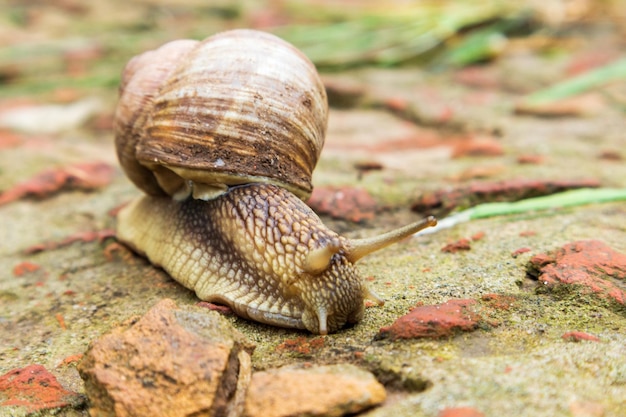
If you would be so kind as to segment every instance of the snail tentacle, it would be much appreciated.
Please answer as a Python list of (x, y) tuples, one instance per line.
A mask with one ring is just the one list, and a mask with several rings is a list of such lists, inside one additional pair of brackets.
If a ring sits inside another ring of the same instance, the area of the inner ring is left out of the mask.
[(430, 216), (425, 219), (419, 221), (374, 237), (361, 239), (353, 239), (349, 240), (346, 256), (351, 262), (355, 263), (363, 257), (390, 245), (398, 242), (425, 228), (434, 226), (438, 223), (434, 216)]

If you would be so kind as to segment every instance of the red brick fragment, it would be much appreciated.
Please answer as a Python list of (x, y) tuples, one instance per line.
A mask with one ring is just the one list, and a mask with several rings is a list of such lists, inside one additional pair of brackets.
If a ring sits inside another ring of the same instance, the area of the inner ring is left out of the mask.
[(67, 330), (67, 326), (65, 322), (64, 316), (60, 313), (56, 313), (55, 317), (59, 324), (62, 330)]
[(527, 267), (527, 272), (532, 276), (536, 277), (543, 286), (549, 289), (562, 288), (566, 286), (577, 286), (582, 288), (582, 292), (596, 295), (601, 298), (613, 301), (622, 305), (626, 304), (626, 291), (620, 288), (626, 279), (626, 255), (615, 251), (601, 241), (595, 240), (586, 240), (569, 243), (554, 251), (546, 254), (539, 254), (532, 257)]
[(465, 238), (463, 238), (455, 242), (450, 243), (444, 246), (441, 250), (443, 252), (451, 253), (455, 253), (461, 251), (468, 251), (471, 249), (470, 240)]
[(82, 359), (84, 354), (80, 353), (76, 354), (65, 357), (57, 366), (58, 367), (65, 366), (79, 363)]
[(494, 308), (500, 310), (508, 310), (514, 305), (517, 300), (514, 296), (491, 293), (490, 294), (486, 294), (481, 297), (481, 300), (485, 302), (489, 307)]
[(527, 247), (521, 247), (523, 248), (519, 248), (512, 252), (511, 255), (513, 258), (517, 258), (520, 255), (531, 251), (531, 249)]
[(62, 407), (81, 401), (79, 394), (69, 391), (62, 387), (55, 377), (41, 365), (34, 364), (21, 368), (12, 370), (0, 377), (0, 392), (5, 399), (0, 404), (1, 407), (17, 406), (21, 406), (26, 408), (30, 412), (47, 409)]
[(77, 242), (88, 243), (97, 240), (101, 242), (108, 238), (115, 237), (115, 231), (111, 229), (101, 229), (103, 230), (80, 232), (70, 235), (60, 241), (46, 242), (34, 245), (24, 250), (24, 254), (33, 254), (48, 250), (53, 250), (70, 245)]
[(8, 131), (4, 130), (0, 130), (0, 149), (11, 148), (16, 147), (21, 144), (23, 140), (20, 136), (15, 133)]
[(41, 269), (41, 266), (37, 264), (28, 261), (24, 261), (14, 266), (13, 271), (13, 275), (16, 276), (22, 276), (28, 273), (34, 272)]
[(452, 157), (456, 158), (468, 156), (499, 156), (504, 154), (502, 145), (493, 138), (471, 138), (468, 140), (459, 142), (452, 148)]
[(562, 338), (567, 341), (575, 342), (579, 342), (583, 340), (591, 341), (595, 342), (599, 342), (600, 339), (596, 336), (584, 332), (578, 331), (571, 331), (573, 332), (568, 332), (562, 335)]
[(581, 74), (599, 67), (602, 67), (619, 58), (619, 54), (615, 49), (607, 48), (596, 48), (592, 50), (586, 50), (580, 53), (574, 54), (565, 69), (565, 73), (569, 76)]
[(308, 337), (298, 337), (294, 339), (287, 339), (277, 346), (276, 349), (278, 351), (293, 352), (302, 354), (307, 355), (322, 348), (325, 343), (324, 337), (318, 337), (311, 339), (306, 338)]
[(400, 97), (388, 97), (390, 98), (386, 99), (384, 103), (386, 107), (393, 111), (399, 112), (403, 112), (407, 110), (409, 106), (409, 102), (404, 98)]
[(452, 408), (446, 408), (442, 410), (438, 413), (437, 417), (484, 417), (484, 414), (478, 410), (472, 407), (454, 407)]
[(452, 336), (456, 333), (461, 332), (473, 331), (477, 328), (482, 317), (474, 311), (477, 304), (476, 300), (466, 299), (448, 300), (446, 303), (434, 305), (425, 305), (414, 308), (407, 314), (399, 318), (390, 326), (381, 328), (377, 338), (405, 339), (420, 338), (440, 338)]
[(522, 237), (526, 237), (535, 236), (537, 233), (534, 231), (530, 230), (528, 231), (523, 231), (519, 233), (519, 236)]
[(525, 154), (517, 157), (517, 163), (522, 164), (530, 164), (535, 165), (543, 163), (545, 159), (545, 157), (541, 155), (529, 154)]
[(339, 187), (316, 187), (308, 201), (308, 205), (315, 211), (320, 214), (328, 214), (334, 218), (343, 219), (355, 222), (359, 222), (373, 219), (377, 209), (377, 203), (373, 197), (364, 189), (347, 186)]
[(0, 205), (6, 204), (21, 199), (29, 197), (41, 199), (46, 198), (58, 192), (66, 190), (84, 190), (89, 191), (104, 187), (110, 183), (113, 177), (114, 171), (113, 167), (109, 164), (98, 162), (93, 163), (81, 163), (44, 171), (25, 181), (3, 192), (0, 196)]

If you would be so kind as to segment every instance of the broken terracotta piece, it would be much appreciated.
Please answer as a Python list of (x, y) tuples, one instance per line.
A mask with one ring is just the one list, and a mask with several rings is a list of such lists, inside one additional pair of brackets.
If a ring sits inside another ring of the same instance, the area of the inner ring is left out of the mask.
[(329, 416), (352, 415), (383, 402), (386, 397), (386, 391), (372, 374), (353, 365), (342, 364), (304, 368), (293, 368), (287, 367), (254, 373), (250, 385), (246, 401), (245, 417)]
[(342, 186), (332, 187), (329, 186), (325, 187), (316, 187), (307, 203), (317, 214), (327, 214), (334, 218), (343, 219), (355, 222), (359, 222), (373, 219), (377, 209), (377, 203), (374, 199), (365, 189), (346, 186)]
[(89, 398), (91, 415), (114, 415), (118, 416), (161, 415), (194, 416), (202, 414), (238, 417), (241, 413), (251, 370), (250, 355), (254, 347), (218, 313), (196, 308), (180, 309), (172, 300), (166, 299), (161, 301), (141, 318), (129, 322), (92, 342), (77, 370), (85, 382), (85, 391)]
[(398, 339), (429, 338), (437, 339), (452, 336), (459, 332), (473, 331), (477, 328), (482, 318), (476, 311), (477, 301), (469, 299), (454, 299), (442, 304), (418, 306), (405, 315), (399, 318), (390, 326), (381, 328), (379, 334), (375, 337), (379, 339), (388, 338), (393, 340)]
[(7, 409), (11, 407), (22, 408), (28, 413), (71, 406), (77, 406), (85, 402), (85, 398), (79, 394), (66, 389), (57, 381), (56, 377), (40, 365), (35, 364), (17, 369), (13, 369), (0, 377), (0, 407), (5, 409), (9, 415), (14, 415)]
[(18, 184), (0, 194), (0, 206), (24, 198), (30, 198), (43, 199), (62, 191), (78, 190), (89, 191), (101, 188), (109, 184), (112, 180), (115, 171), (111, 165), (99, 162), (93, 163), (81, 163), (53, 169), (46, 170), (25, 181)]
[(578, 289), (584, 294), (592, 294), (603, 299), (623, 305), (626, 303), (626, 291), (622, 290), (626, 277), (626, 255), (616, 251), (601, 241), (595, 240), (584, 240), (569, 243), (549, 253), (535, 255), (530, 260), (527, 266), (527, 271), (530, 276), (536, 278), (541, 285), (538, 290), (546, 289), (552, 292), (559, 290), (570, 290)]

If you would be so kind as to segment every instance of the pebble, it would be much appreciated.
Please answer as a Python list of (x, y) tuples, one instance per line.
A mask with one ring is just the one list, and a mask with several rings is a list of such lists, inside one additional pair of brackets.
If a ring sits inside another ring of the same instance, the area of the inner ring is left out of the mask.
[(334, 417), (357, 413), (381, 403), (386, 399), (386, 391), (372, 374), (353, 365), (344, 364), (301, 368), (286, 367), (254, 373), (249, 388), (245, 408), (245, 417), (327, 416)]
[(250, 355), (254, 347), (218, 313), (195, 307), (180, 310), (172, 300), (166, 299), (161, 301), (136, 322), (132, 321), (93, 341), (77, 369), (85, 382), (85, 391), (90, 400), (90, 415), (131, 416), (190, 416), (201, 415), (237, 416), (241, 414), (251, 370)]

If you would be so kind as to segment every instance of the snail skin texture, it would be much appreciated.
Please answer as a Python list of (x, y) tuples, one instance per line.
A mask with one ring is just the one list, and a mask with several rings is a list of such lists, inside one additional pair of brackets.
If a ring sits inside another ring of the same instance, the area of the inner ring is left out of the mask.
[(336, 331), (347, 323), (357, 323), (363, 316), (365, 298), (382, 305), (382, 300), (368, 290), (353, 264), (368, 254), (437, 223), (432, 217), (371, 239), (347, 239), (328, 229), (303, 201), (312, 191), (311, 176), (323, 146), (328, 112), (326, 92), (314, 65), (295, 47), (271, 34), (250, 30), (234, 30), (217, 34), (202, 41), (178, 40), (132, 58), (124, 70), (114, 124), (117, 155), (125, 174), (144, 194), (118, 212), (117, 237), (196, 294), (202, 300), (226, 304), (239, 316), (271, 325), (308, 330), (321, 335)]
[(342, 237), (325, 227), (319, 218), (305, 203), (283, 188), (265, 184), (252, 184), (231, 188), (227, 193), (208, 201), (189, 199), (179, 203), (167, 197), (141, 196), (119, 212), (118, 219), (118, 238), (149, 259), (153, 264), (160, 266), (185, 287), (193, 289), (201, 300), (226, 304), (242, 317), (277, 326), (302, 329), (321, 334), (336, 331), (347, 323), (356, 323), (362, 319), (366, 297), (380, 305), (382, 301), (367, 288), (353, 265), (361, 257), (437, 223), (432, 217), (381, 236), (368, 239), (352, 240)]

